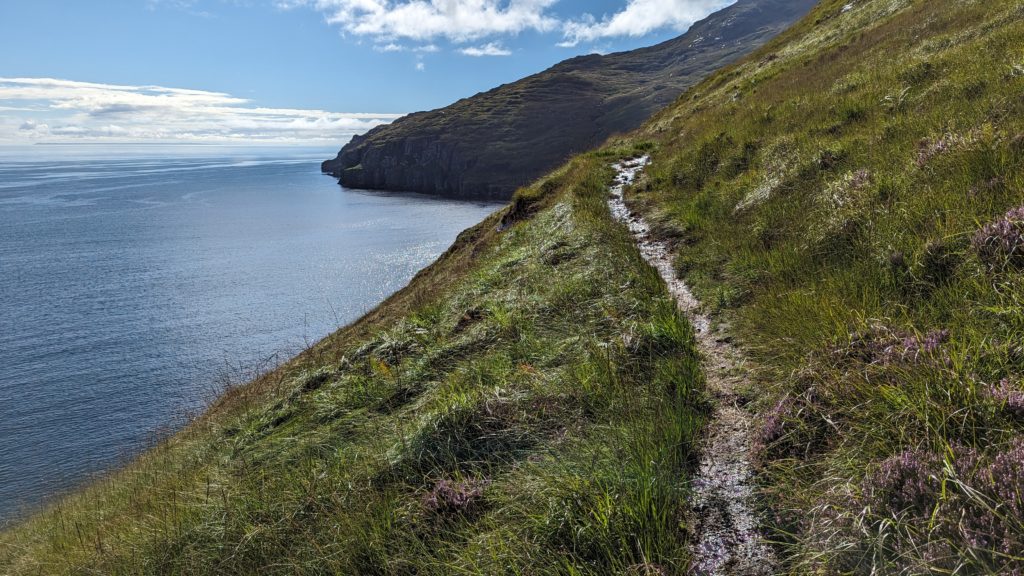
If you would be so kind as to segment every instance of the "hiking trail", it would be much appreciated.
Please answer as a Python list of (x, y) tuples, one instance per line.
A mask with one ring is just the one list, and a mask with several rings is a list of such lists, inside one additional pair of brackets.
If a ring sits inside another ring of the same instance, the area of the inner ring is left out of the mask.
[(700, 468), (692, 481), (693, 489), (692, 513), (694, 534), (692, 574), (696, 576), (758, 576), (772, 574), (776, 563), (773, 551), (762, 539), (754, 503), (753, 473), (751, 464), (753, 416), (743, 406), (742, 390), (748, 382), (744, 356), (727, 335), (716, 330), (685, 282), (676, 276), (669, 245), (652, 237), (648, 223), (640, 216), (631, 212), (624, 202), (624, 191), (651, 160), (647, 156), (614, 164), (617, 174), (609, 203), (613, 217), (628, 226), (644, 259), (658, 271), (672, 295), (695, 329), (696, 339), (714, 408), (702, 442)]

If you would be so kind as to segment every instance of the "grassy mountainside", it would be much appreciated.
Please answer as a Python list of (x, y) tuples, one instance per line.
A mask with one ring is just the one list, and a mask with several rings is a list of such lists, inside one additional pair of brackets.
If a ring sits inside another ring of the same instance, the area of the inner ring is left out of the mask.
[(805, 20), (742, 63), (709, 78), (647, 124), (635, 138), (657, 143), (652, 166), (629, 199), (655, 222), (660, 236), (676, 242), (678, 268), (756, 359), (766, 395), (761, 399), (760, 462), (777, 538), (793, 573), (1020, 574), (1024, 569), (1024, 241), (1024, 41), (1024, 5), (1015, 1), (824, 0)]
[(461, 236), (455, 247), (405, 289), (358, 323), (330, 337), (283, 368), (226, 396), (210, 414), (132, 466), (0, 535), (0, 573), (56, 573), (637, 574), (680, 574), (688, 566), (687, 481), (707, 407), (691, 331), (623, 228), (611, 223), (605, 203), (612, 159), (649, 151), (653, 163), (627, 197), (677, 249), (677, 268), (750, 355), (760, 384), (747, 395), (759, 415), (758, 454), (765, 511), (787, 571), (794, 574), (1018, 574), (1024, 571), (1024, 307), (1024, 4), (1008, 0), (824, 0), (802, 22), (738, 65), (711, 76), (630, 136), (585, 155), (517, 194), (509, 208)]
[(524, 574), (680, 573), (687, 563), (684, 493), (692, 446), (702, 420), (702, 382), (690, 331), (654, 270), (642, 263), (626, 230), (611, 225), (605, 200), (611, 162), (620, 152), (582, 156), (535, 186), (522, 190), (510, 207), (460, 236), (455, 246), (406, 288), (356, 324), (329, 337), (287, 365), (248, 386), (231, 391), (206, 417), (104, 482), (63, 500), (0, 535), (0, 574)]
[(656, 46), (604, 56), (592, 55), (570, 59), (538, 74), (462, 100), (438, 110), (413, 114), (352, 139), (335, 159), (325, 162), (322, 168), (338, 177), (347, 187), (413, 191), (447, 196), (508, 199), (514, 191), (562, 164), (569, 156), (595, 148), (612, 134), (632, 130), (710, 72), (750, 52), (803, 16), (817, 0), (741, 0), (693, 25), (686, 34)]

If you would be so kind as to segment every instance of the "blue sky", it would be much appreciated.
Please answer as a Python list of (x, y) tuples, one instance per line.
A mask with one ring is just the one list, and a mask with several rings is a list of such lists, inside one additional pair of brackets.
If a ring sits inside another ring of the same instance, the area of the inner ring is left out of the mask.
[(0, 5), (0, 144), (50, 141), (158, 141), (324, 143), (342, 140), (403, 113), (443, 106), (455, 100), (541, 70), (565, 58), (586, 53), (625, 50), (675, 37), (696, 20), (728, 4), (732, 0), (101, 0), (1, 0)]

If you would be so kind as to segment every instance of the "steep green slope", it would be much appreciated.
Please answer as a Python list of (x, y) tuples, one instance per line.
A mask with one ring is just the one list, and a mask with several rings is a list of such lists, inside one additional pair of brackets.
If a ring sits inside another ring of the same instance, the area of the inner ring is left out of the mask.
[(354, 138), (334, 159), (323, 163), (323, 170), (339, 177), (342, 184), (352, 188), (405, 190), (446, 196), (507, 199), (519, 186), (524, 186), (563, 163), (570, 155), (590, 150), (614, 133), (632, 130), (710, 72), (750, 52), (803, 16), (817, 0), (741, 0), (697, 23), (683, 36), (655, 46), (606, 56), (592, 55), (570, 59), (538, 74), (462, 100), (438, 110), (413, 114)]
[(407, 287), (361, 321), (324, 340), (287, 365), (252, 384), (229, 392), (207, 416), (125, 469), (0, 534), (1, 574), (585, 574), (682, 572), (687, 564), (684, 497), (693, 441), (700, 426), (703, 382), (693, 349), (692, 334), (654, 270), (644, 264), (625, 229), (612, 225), (605, 200), (616, 151), (582, 157), (520, 194), (507, 209), (461, 235), (455, 246)]
[(1024, 5), (1016, 1), (825, 0), (802, 22), (744, 62), (710, 77), (652, 120), (634, 139), (656, 143), (651, 169), (629, 198), (678, 249), (677, 267), (755, 358), (766, 395), (761, 400), (760, 460), (777, 536), (792, 573), (1018, 574), (1024, 571), (1024, 260), (1024, 44)]

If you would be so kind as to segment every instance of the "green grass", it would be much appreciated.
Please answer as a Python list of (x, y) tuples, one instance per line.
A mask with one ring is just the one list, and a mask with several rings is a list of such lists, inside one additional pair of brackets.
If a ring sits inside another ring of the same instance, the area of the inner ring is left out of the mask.
[[(463, 234), (448, 253), (382, 306), (273, 373), (228, 393), (205, 416), (128, 467), (0, 534), (0, 573), (136, 574), (563, 574), (684, 573), (688, 564), (685, 498), (706, 403), (691, 330), (622, 227), (611, 222), (605, 203), (612, 160), (647, 152), (654, 162), (627, 197), (676, 248), (678, 270), (751, 357), (757, 385), (749, 393), (759, 421), (757, 462), (766, 516), (786, 572), (794, 574), (1012, 574), (1024, 571), (1024, 276), (1021, 256), (973, 242), (978, 231), (1024, 201), (1024, 6), (1011, 0), (824, 0), (806, 19), (742, 62), (710, 77), (634, 133), (574, 161), (519, 194), (507, 209)], [(1003, 226), (1009, 236), (1024, 234), (1020, 218)]]
[(688, 562), (684, 516), (694, 444), (702, 421), (702, 379), (691, 332), (654, 271), (641, 261), (626, 230), (612, 223), (605, 203), (613, 153), (580, 157), (547, 180), (522, 191), (510, 207), (463, 234), (449, 252), (378, 309), (257, 382), (230, 391), (207, 415), (118, 473), (60, 501), (0, 535), (0, 574), (585, 574), (683, 572)]
[[(824, 0), (809, 17), (745, 61), (708, 78), (629, 139), (654, 145), (653, 164), (628, 200), (657, 223), (654, 230), (677, 245), (677, 268), (755, 358), (763, 394), (758, 403), (764, 427), (760, 457), (765, 498), (788, 570), (794, 573), (1007, 573), (1024, 570), (1024, 421), (993, 388), (1004, 378), (1009, 393), (1023, 396), (1024, 276), (1015, 264), (991, 266), (971, 243), (976, 231), (1024, 202), (1024, 11), (1019, 2), (859, 0), (844, 12), (845, 0)], [(948, 341), (918, 353), (912, 348), (948, 329)]]

